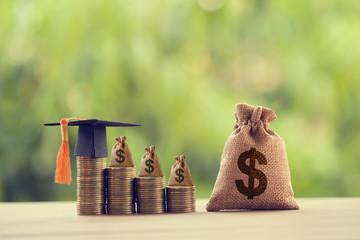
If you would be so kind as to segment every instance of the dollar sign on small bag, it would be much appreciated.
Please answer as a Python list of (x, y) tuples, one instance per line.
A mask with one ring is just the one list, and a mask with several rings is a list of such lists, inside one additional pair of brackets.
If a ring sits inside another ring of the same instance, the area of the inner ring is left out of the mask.
[(175, 177), (175, 180), (179, 183), (183, 182), (184, 180), (184, 174), (183, 176), (184, 170), (180, 168), (178, 168), (175, 173), (176, 173), (177, 177)]
[[(235, 180), (235, 183), (239, 192), (244, 195), (248, 196), (248, 199), (252, 199), (256, 196), (262, 194), (265, 190), (267, 186), (267, 178), (265, 174), (261, 171), (254, 167), (257, 159), (260, 165), (266, 165), (267, 161), (265, 157), (262, 153), (257, 151), (255, 148), (252, 148), (248, 151), (241, 153), (238, 159), (238, 166), (241, 172), (249, 176), (248, 187), (245, 186), (243, 180)], [(259, 183), (257, 187), (254, 189), (254, 178), (258, 179)], [(246, 165), (246, 159), (250, 158), (249, 165)]]
[(154, 166), (152, 165), (154, 162), (153, 160), (149, 159), (147, 161), (146, 159), (145, 165), (149, 168), (145, 168), (145, 171), (149, 174), (153, 172), (154, 170)]
[(117, 163), (118, 162), (120, 164), (124, 162), (125, 160), (124, 154), (123, 156), (122, 154), (126, 153), (121, 149), (120, 149), (116, 151), (116, 155), (119, 157), (115, 159)]

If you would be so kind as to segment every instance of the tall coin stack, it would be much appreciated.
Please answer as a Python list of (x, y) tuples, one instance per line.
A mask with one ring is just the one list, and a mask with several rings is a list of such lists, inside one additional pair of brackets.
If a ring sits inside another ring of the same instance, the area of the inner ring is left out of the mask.
[(107, 207), (107, 214), (130, 214), (135, 213), (134, 183), (136, 171), (135, 167), (107, 167), (106, 170), (106, 185)]
[(78, 215), (96, 215), (105, 214), (105, 197), (104, 178), (105, 174), (104, 170), (106, 166), (106, 158), (93, 158), (77, 156), (77, 211)]
[(165, 212), (165, 177), (137, 177), (136, 180), (137, 207), (137, 213), (144, 214), (156, 214)]
[(195, 186), (167, 186), (166, 188), (167, 204), (167, 212), (174, 213), (184, 213), (195, 212), (196, 210), (196, 206), (195, 201), (196, 203), (195, 192)]

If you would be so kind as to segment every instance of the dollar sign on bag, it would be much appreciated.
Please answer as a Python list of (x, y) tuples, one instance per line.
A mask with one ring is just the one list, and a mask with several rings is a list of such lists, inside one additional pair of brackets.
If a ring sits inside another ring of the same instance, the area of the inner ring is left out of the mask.
[[(265, 190), (267, 186), (267, 178), (265, 174), (261, 171), (255, 168), (256, 159), (260, 165), (266, 165), (267, 161), (264, 155), (260, 152), (256, 151), (256, 148), (252, 148), (248, 151), (246, 151), (241, 154), (238, 159), (238, 166), (241, 172), (249, 176), (248, 183), (248, 187), (245, 186), (243, 180), (235, 180), (235, 183), (239, 192), (244, 195), (248, 196), (248, 199), (253, 199), (253, 197), (262, 194)], [(254, 187), (254, 178), (258, 179), (259, 183), (255, 189)], [(249, 159), (249, 165), (246, 165), (246, 159)]]
[(184, 180), (184, 175), (181, 174), (184, 173), (184, 170), (180, 168), (178, 168), (175, 172), (178, 177), (175, 177), (175, 180), (179, 183), (183, 182)]
[(115, 158), (116, 161), (121, 164), (122, 163), (126, 160), (125, 159), (124, 155), (121, 155), (125, 153), (122, 149), (120, 149), (116, 151), (116, 155), (120, 158)]
[(149, 174), (153, 172), (154, 170), (154, 166), (152, 165), (154, 162), (153, 160), (149, 159), (147, 161), (146, 159), (145, 165), (149, 168), (145, 168), (145, 171)]

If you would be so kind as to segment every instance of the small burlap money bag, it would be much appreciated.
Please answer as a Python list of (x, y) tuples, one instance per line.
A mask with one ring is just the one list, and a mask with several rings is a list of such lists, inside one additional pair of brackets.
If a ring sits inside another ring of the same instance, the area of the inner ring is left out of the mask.
[(190, 172), (189, 168), (186, 162), (185, 161), (185, 157), (186, 156), (182, 155), (181, 156), (177, 156), (174, 158), (176, 161), (173, 165), (171, 169), (170, 177), (169, 181), (168, 186), (193, 186), (192, 178)]
[(126, 141), (126, 137), (124, 136), (120, 136), (122, 137), (116, 137), (115, 139), (117, 143), (113, 146), (110, 159), (109, 166), (110, 167), (132, 167), (134, 166), (131, 153), (127, 143), (124, 141)]
[(145, 147), (146, 152), (142, 157), (140, 165), (139, 173), (138, 177), (162, 177), (163, 175), (161, 167), (160, 162), (156, 153), (155, 152), (155, 146), (151, 146), (149, 147)]
[(256, 107), (245, 104), (237, 104), (235, 115), (236, 120), (234, 130), (228, 138), (225, 145), (221, 159), (220, 168), (212, 194), (206, 208), (209, 211), (214, 211), (236, 209), (246, 209), (250, 210), (261, 209), (297, 209), (299, 208), (294, 198), (287, 158), (285, 143), (282, 138), (273, 131), (269, 129), (269, 123), (277, 118), (274, 110), (263, 107)]

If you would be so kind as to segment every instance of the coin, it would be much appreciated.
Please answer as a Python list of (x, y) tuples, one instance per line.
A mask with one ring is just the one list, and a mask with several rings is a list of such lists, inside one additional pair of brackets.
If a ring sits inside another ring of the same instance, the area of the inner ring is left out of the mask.
[(104, 170), (106, 165), (106, 158), (93, 158), (77, 156), (77, 211), (78, 215), (96, 215), (105, 214), (105, 185), (104, 178), (105, 174)]
[(130, 214), (135, 213), (135, 205), (134, 182), (136, 171), (136, 167), (108, 167), (105, 172), (106, 174), (106, 186), (107, 208), (107, 214)]
[(165, 177), (137, 177), (136, 180), (136, 188), (137, 208), (137, 212), (143, 214), (151, 214), (164, 213), (166, 208), (165, 207)]
[(167, 188), (166, 186), (167, 206), (167, 212), (174, 213), (184, 213), (195, 212), (196, 210), (195, 188), (195, 186), (168, 186)]

